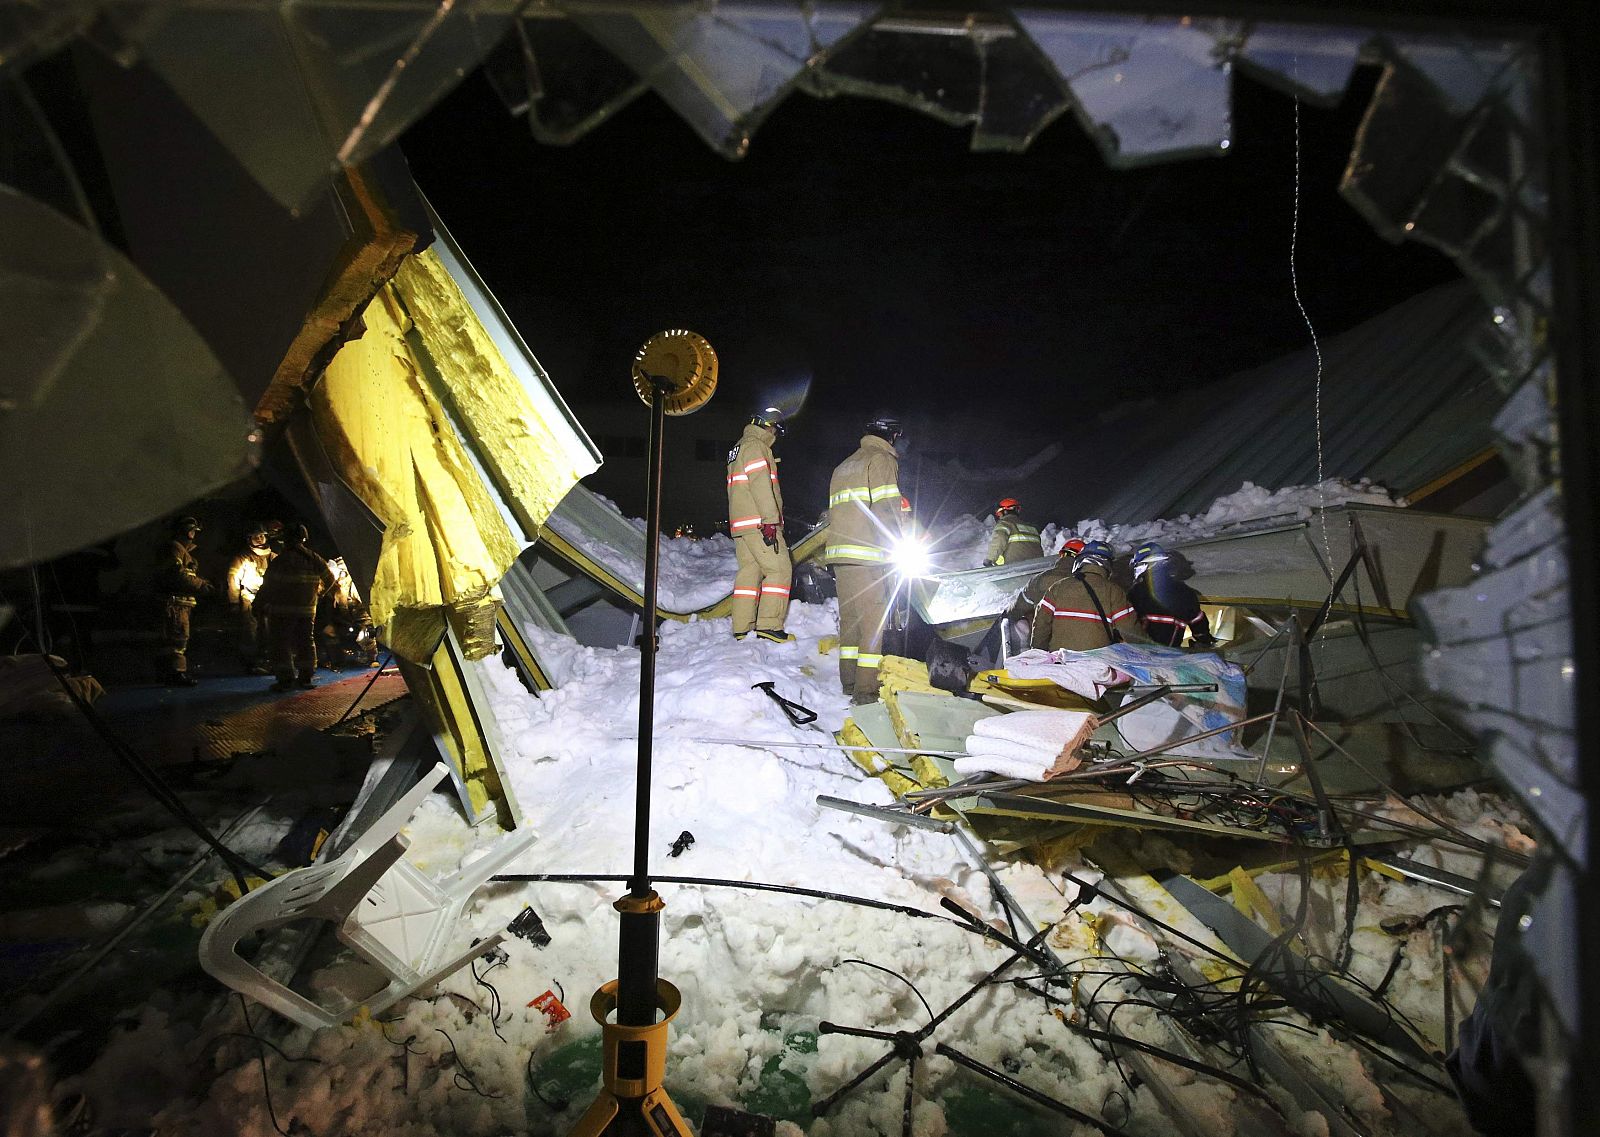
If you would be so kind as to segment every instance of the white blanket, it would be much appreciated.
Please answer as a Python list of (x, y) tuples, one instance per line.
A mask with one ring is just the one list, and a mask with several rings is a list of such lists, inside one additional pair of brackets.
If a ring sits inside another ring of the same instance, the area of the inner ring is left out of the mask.
[(1107, 662), (1082, 653), (1066, 652), (1051, 652), (1040, 649), (1031, 649), (1010, 658), (1005, 666), (1008, 676), (1019, 679), (1047, 679), (1087, 699), (1100, 699), (1107, 688), (1126, 683), (1128, 679)]
[(1047, 766), (1056, 759), (1059, 752), (1046, 746), (978, 735), (971, 735), (966, 738), (964, 748), (970, 754), (1024, 762), (1041, 761)]
[(973, 735), (1002, 739), (1047, 750), (1053, 754), (1058, 754), (1070, 743), (1079, 741), (1087, 723), (1092, 731), (1092, 715), (1084, 711), (1041, 709), (1021, 711), (994, 716), (977, 721), (973, 727)]
[(1017, 778), (1036, 782), (1045, 780), (1053, 759), (1019, 759), (990, 754), (974, 754), (969, 757), (957, 758), (954, 763), (956, 769), (963, 777), (986, 772), (1009, 778)]

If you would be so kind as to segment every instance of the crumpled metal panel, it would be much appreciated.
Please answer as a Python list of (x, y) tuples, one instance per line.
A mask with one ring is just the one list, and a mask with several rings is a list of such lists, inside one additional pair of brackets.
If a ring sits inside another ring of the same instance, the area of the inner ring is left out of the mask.
[(711, 147), (728, 158), (742, 157), (760, 120), (785, 96), (799, 75), (863, 24), (875, 11), (877, 5), (849, 0), (795, 0), (789, 3), (656, 4), (614, 9), (574, 5), (569, 17), (621, 60), (684, 118)]
[(481, 465), (483, 480), (502, 501), (524, 543), (535, 540), (546, 519), (579, 480), (599, 468), (600, 457), (535, 357), (443, 226), (434, 218), (437, 238), (432, 248), (403, 262), (392, 284), (413, 322), (409, 336), (470, 451)]
[(521, 549), (472, 461), (449, 413), (432, 389), (406, 337), (410, 321), (391, 284), (364, 310), (364, 334), (341, 347), (310, 397), (310, 412), (323, 448), (340, 477), (382, 523), (382, 545), (368, 601), (374, 623), (387, 626), (386, 643), (412, 662), (427, 663), (448, 616), (460, 629), (464, 651), (482, 654), (493, 650), (491, 590)]

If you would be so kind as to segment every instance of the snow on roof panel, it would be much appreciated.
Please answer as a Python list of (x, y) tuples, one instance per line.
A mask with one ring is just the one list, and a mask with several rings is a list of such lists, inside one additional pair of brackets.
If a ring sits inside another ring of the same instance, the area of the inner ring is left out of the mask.
[[(1324, 477), (1389, 478), (1392, 489), (1410, 489), (1456, 466), (1491, 444), (1490, 420), (1498, 397), (1473, 344), (1490, 325), (1490, 316), (1470, 282), (1460, 281), (1428, 291), (1323, 344), (1322, 408)], [(1116, 439), (1130, 476), (1116, 491), (1084, 512), (1117, 523), (1192, 513), (1247, 481), (1272, 489), (1317, 481), (1315, 356), (1309, 348), (1187, 395), (1173, 404), (1167, 419), (1207, 422), (1206, 428), (1165, 446), (1137, 466), (1126, 463), (1126, 437)]]

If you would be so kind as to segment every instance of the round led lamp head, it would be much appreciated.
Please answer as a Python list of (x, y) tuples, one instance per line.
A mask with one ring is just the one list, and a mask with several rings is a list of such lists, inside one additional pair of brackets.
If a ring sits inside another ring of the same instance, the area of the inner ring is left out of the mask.
[(716, 353), (704, 337), (685, 329), (672, 329), (653, 335), (637, 352), (632, 368), (632, 379), (639, 397), (648, 406), (653, 406), (658, 389), (662, 391), (664, 413), (673, 417), (695, 412), (710, 399), (716, 388), (718, 366)]

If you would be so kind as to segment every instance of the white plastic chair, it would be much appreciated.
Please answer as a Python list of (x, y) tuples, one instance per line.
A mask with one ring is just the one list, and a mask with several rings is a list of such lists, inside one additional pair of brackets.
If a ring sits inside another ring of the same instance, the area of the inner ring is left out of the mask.
[[(401, 857), (409, 842), (399, 832), (421, 803), (450, 770), (438, 762), (419, 783), (379, 818), (350, 848), (330, 862), (289, 871), (223, 909), (202, 935), (199, 952), (202, 968), (219, 981), (302, 1026), (314, 1029), (343, 1023), (363, 1005), (375, 1015), (401, 999), (423, 991), (500, 943), (503, 931), (452, 953), (454, 930), (463, 909), (479, 887), (532, 845), (537, 836), (530, 830), (504, 835), (485, 855), (450, 876), (435, 882)], [(322, 1006), (277, 981), (238, 955), (235, 945), (251, 935), (309, 917), (338, 924), (337, 936), (362, 959), (389, 977), (387, 985), (369, 997), (346, 1001), (339, 1007)]]

